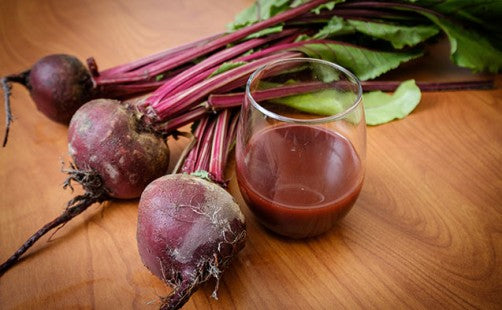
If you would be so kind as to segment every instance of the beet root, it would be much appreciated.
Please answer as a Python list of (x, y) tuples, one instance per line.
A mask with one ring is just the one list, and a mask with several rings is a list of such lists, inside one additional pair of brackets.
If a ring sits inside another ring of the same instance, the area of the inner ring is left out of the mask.
[(78, 108), (91, 99), (93, 95), (93, 84), (91, 76), (86, 67), (76, 58), (72, 56), (63, 54), (54, 54), (42, 58), (33, 65), (27, 78), (27, 86), (38, 110), (54, 121), (65, 124), (69, 123), (71, 118)]
[(96, 99), (85, 104), (75, 113), (70, 123), (68, 134), (68, 143), (69, 152), (78, 170), (95, 172), (100, 176), (109, 196), (115, 198), (127, 199), (139, 197), (144, 188), (153, 180), (163, 175), (167, 172), (169, 161), (169, 150), (165, 141), (162, 137), (145, 129), (141, 122), (138, 118), (133, 107), (122, 104), (118, 101), (105, 99)]
[[(139, 253), (144, 264), (152, 273), (174, 288), (173, 292), (165, 298), (162, 308), (169, 309), (177, 309), (184, 305), (199, 286), (212, 277), (219, 281), (221, 274), (229, 265), (232, 259), (244, 247), (246, 235), (244, 216), (230, 194), (216, 184), (191, 175), (176, 174), (163, 176), (147, 186), (140, 199), (138, 218), (137, 237)], [(215, 299), (218, 281), (213, 295)]]
[(163, 138), (144, 129), (134, 112), (133, 108), (114, 100), (98, 99), (89, 102), (81, 107), (75, 114), (70, 124), (69, 131), (69, 151), (73, 158), (75, 164), (64, 170), (69, 176), (63, 187), (71, 187), (71, 181), (79, 182), (85, 190), (84, 194), (77, 196), (68, 202), (67, 207), (61, 215), (45, 225), (31, 236), (23, 245), (0, 266), (0, 277), (19, 261), (20, 257), (39, 239), (50, 231), (65, 224), (73, 218), (83, 212), (94, 203), (101, 202), (114, 198), (121, 198), (125, 199), (139, 197), (144, 188), (153, 180), (159, 177), (167, 172), (169, 161), (169, 149)]

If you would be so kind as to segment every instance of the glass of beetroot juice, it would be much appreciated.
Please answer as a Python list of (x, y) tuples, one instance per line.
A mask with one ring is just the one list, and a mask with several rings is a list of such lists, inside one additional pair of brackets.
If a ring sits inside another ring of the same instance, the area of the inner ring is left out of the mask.
[(281, 235), (293, 238), (304, 238), (318, 235), (327, 231), (352, 208), (361, 190), (365, 169), (366, 131), (363, 105), (361, 99), (362, 91), (360, 83), (354, 75), (342, 67), (323, 60), (297, 58), (277, 61), (264, 66), (252, 74), (247, 83), (245, 99), (241, 112), (237, 134), (236, 155), (236, 169), (239, 188), (250, 210), (265, 227)]

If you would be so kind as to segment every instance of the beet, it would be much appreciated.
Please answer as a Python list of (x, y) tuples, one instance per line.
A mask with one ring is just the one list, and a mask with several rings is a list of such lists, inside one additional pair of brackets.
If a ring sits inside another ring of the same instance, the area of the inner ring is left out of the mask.
[[(152, 273), (174, 288), (173, 292), (165, 299), (162, 308), (169, 309), (176, 309), (182, 306), (202, 283), (213, 277), (219, 282), (221, 274), (229, 265), (232, 259), (244, 247), (246, 234), (244, 216), (230, 194), (218, 185), (195, 176), (184, 174), (175, 174), (161, 177), (147, 186), (140, 199), (138, 218), (137, 237), (139, 253), (144, 264)], [(217, 284), (213, 296), (216, 297)]]
[(61, 123), (68, 124), (77, 109), (92, 98), (93, 94), (93, 83), (90, 72), (87, 69), (78, 59), (73, 56), (62, 54), (53, 54), (42, 58), (35, 63), (31, 69), (16, 75), (10, 75), (4, 78), (6, 82), (14, 82), (19, 83), (27, 87), (34, 102), (38, 110), (52, 120)]
[(96, 93), (93, 80), (90, 73), (84, 65), (76, 58), (72, 56), (63, 54), (54, 54), (42, 58), (33, 65), (31, 69), (25, 71), (19, 74), (14, 74), (0, 78), (0, 83), (4, 93), (6, 115), (5, 134), (3, 144), (4, 148), (7, 142), (9, 130), (12, 117), (10, 106), (11, 83), (14, 82), (23, 85), (28, 89), (33, 100), (38, 110), (52, 120), (64, 124), (68, 124), (72, 116), (78, 108), (93, 97)]
[(71, 187), (71, 182), (75, 181), (81, 184), (85, 192), (69, 201), (66, 209), (61, 215), (45, 225), (34, 234), (5, 262), (0, 265), (0, 276), (13, 266), (26, 251), (39, 239), (49, 231), (63, 225), (95, 203), (117, 198), (126, 199), (139, 197), (144, 188), (152, 181), (166, 173), (169, 165), (169, 150), (164, 138), (151, 132), (142, 126), (133, 107), (115, 100), (101, 99), (96, 99), (82, 106), (74, 115), (70, 123), (68, 136), (69, 144), (69, 151), (73, 158), (74, 162), (66, 172), (70, 175), (64, 185)]
[(169, 162), (169, 151), (167, 145), (162, 137), (147, 130), (139, 120), (133, 107), (123, 104), (115, 100), (97, 99), (87, 103), (76, 112), (71, 121), (68, 133), (68, 148), (76, 167), (82, 170), (92, 170), (99, 174), (108, 193), (111, 197), (125, 199), (140, 197), (142, 191), (150, 182), (166, 173)]
[(30, 90), (30, 94), (38, 110), (52, 120), (64, 124), (68, 124), (77, 109), (92, 98), (93, 88), (93, 84), (90, 73), (84, 65), (75, 57), (63, 54), (57, 54), (44, 57), (33, 65), (28, 76), (27, 86)]

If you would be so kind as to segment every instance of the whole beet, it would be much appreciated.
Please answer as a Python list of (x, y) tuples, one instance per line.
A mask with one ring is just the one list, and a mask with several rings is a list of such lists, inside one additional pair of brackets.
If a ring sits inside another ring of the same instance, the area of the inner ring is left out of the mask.
[(163, 175), (167, 172), (169, 161), (169, 149), (163, 138), (146, 130), (136, 116), (134, 109), (116, 100), (98, 99), (89, 102), (81, 107), (74, 115), (70, 123), (68, 137), (69, 142), (68, 147), (74, 161), (72, 168), (66, 171), (69, 175), (64, 187), (71, 186), (71, 181), (76, 181), (81, 184), (85, 191), (68, 202), (67, 207), (61, 215), (46, 224), (36, 232), (12, 255), (5, 262), (0, 265), (0, 277), (19, 261), (20, 257), (38, 240), (50, 231), (65, 224), (73, 218), (83, 212), (94, 203), (101, 202), (115, 198), (129, 199), (139, 197), (144, 188), (153, 180)]
[(96, 99), (85, 104), (75, 113), (69, 125), (68, 138), (68, 149), (77, 168), (86, 171), (94, 171), (100, 176), (109, 196), (116, 198), (126, 199), (139, 197), (144, 188), (153, 180), (163, 175), (167, 172), (169, 161), (169, 150), (163, 138), (145, 129), (135, 114), (135, 110), (119, 101), (106, 99)]
[[(246, 235), (244, 216), (230, 194), (216, 184), (191, 175), (176, 174), (163, 176), (147, 186), (140, 199), (138, 215), (137, 238), (139, 253), (144, 264), (152, 273), (174, 288), (173, 292), (165, 299), (162, 308), (169, 309), (176, 309), (184, 305), (199, 286), (213, 276), (218, 281), (223, 271), (229, 266), (232, 259), (244, 247)], [(217, 285), (213, 296), (216, 296)]]
[(30, 91), (30, 95), (35, 103), (38, 110), (54, 121), (65, 124), (69, 123), (73, 115), (77, 109), (92, 98), (93, 92), (93, 84), (91, 76), (86, 67), (75, 57), (63, 54), (54, 54), (42, 58), (33, 65), (27, 78), (27, 86)]

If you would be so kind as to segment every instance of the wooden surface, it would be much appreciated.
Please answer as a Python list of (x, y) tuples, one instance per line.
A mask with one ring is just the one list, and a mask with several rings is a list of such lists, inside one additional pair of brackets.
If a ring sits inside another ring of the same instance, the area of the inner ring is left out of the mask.
[[(214, 283), (207, 284), (192, 297), (185, 309), (235, 309), (420, 308), (502, 308), (502, 90), (426, 93), (416, 111), (404, 120), (368, 129), (367, 175), (361, 195), (354, 208), (338, 226), (325, 235), (310, 240), (292, 241), (276, 237), (260, 227), (249, 213), (238, 192), (232, 167), (228, 173), (232, 180), (230, 188), (247, 217), (249, 237), (247, 244), (221, 282), (217, 301), (210, 298)], [(46, 54), (63, 52), (78, 56), (82, 60), (94, 55), (101, 69), (222, 31), (234, 15), (253, 1), (249, 0), (173, 0), (169, 1), (143, 0), (70, 1), (0, 0), (0, 75), (21, 71)], [(157, 309), (159, 297), (171, 291), (143, 267), (138, 256), (135, 238), (137, 200), (92, 206), (86, 213), (64, 227), (48, 243), (44, 237), (20, 264), (0, 278), (0, 309)], [(62, 190), (61, 159), (67, 159), (66, 127), (53, 123), (36, 111), (26, 91), (16, 85), (13, 90), (13, 110), (15, 117), (8, 146), (0, 151), (0, 260), (4, 260), (34, 231), (61, 212), (72, 193)], [(469, 74), (464, 70), (452, 70), (444, 53), (427, 62), (408, 65), (406, 74), (432, 79), (453, 79)], [(171, 142), (175, 160), (182, 142)]]

